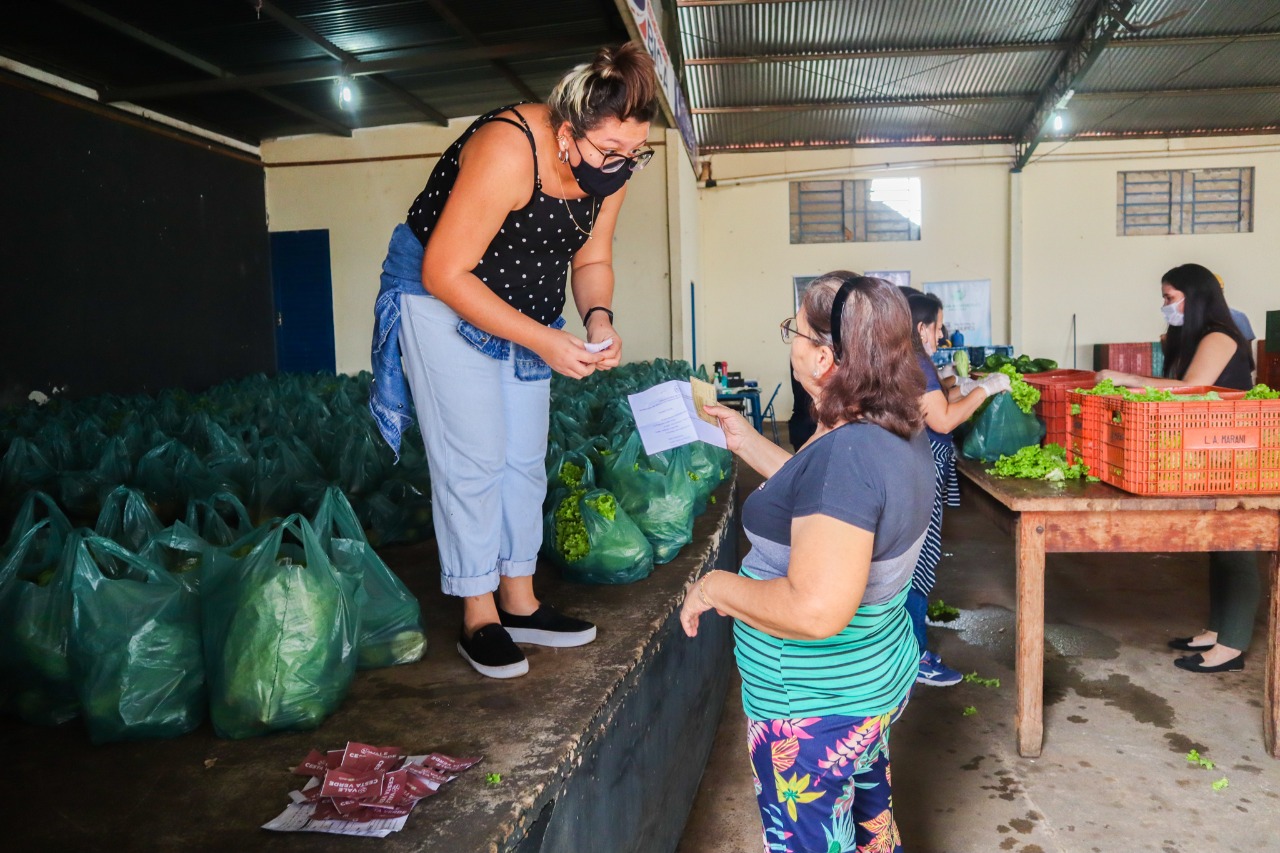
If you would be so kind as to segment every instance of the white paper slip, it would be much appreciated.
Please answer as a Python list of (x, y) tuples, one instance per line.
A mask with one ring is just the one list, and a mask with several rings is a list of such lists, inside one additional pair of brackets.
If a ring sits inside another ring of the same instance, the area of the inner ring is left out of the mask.
[(585, 347), (589, 353), (597, 353), (609, 348), (613, 343), (613, 339), (611, 338), (597, 343), (586, 342)]
[(278, 816), (261, 827), (272, 831), (296, 832), (317, 832), (368, 837), (385, 837), (391, 833), (403, 829), (408, 816), (358, 823), (345, 821), (313, 820), (312, 816), (315, 810), (315, 804), (291, 804)]
[(722, 448), (728, 447), (721, 428), (707, 423), (697, 416), (689, 381), (671, 380), (641, 392), (627, 395), (646, 453), (654, 453), (700, 440)]

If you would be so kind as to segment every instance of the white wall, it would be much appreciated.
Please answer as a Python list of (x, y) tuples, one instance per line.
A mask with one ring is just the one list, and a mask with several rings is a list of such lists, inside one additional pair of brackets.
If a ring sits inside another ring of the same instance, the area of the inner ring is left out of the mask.
[[(703, 189), (700, 210), (703, 279), (698, 290), (697, 325), (699, 359), (707, 363), (727, 360), (729, 368), (759, 381), (765, 402), (779, 383), (782, 387), (774, 406), (784, 419), (792, 408), (787, 347), (781, 342), (777, 324), (794, 313), (793, 275), (814, 275), (833, 270), (909, 270), (914, 287), (930, 281), (990, 279), (992, 288), (993, 337), (998, 341), (1008, 340), (1008, 226), (1009, 173), (1007, 165), (981, 163), (983, 158), (1003, 153), (998, 148), (950, 147), (921, 149), (861, 149), (850, 151), (771, 154), (718, 155), (712, 158), (714, 179), (722, 182), (749, 175), (779, 175), (778, 181)], [(923, 205), (920, 242), (790, 244), (788, 174), (846, 167), (852, 170), (836, 179), (888, 176), (921, 178)], [(876, 171), (883, 164), (937, 159), (953, 163), (935, 168)]]
[[(1072, 313), (1077, 313), (1078, 364), (1091, 369), (1093, 343), (1155, 341), (1165, 329), (1160, 312), (1160, 276), (1174, 266), (1194, 261), (1222, 276), (1229, 305), (1246, 313), (1260, 338), (1265, 334), (1265, 311), (1280, 309), (1280, 186), (1280, 140), (1273, 136), (1072, 144), (1054, 153), (1061, 156), (1093, 156), (1109, 151), (1107, 159), (1034, 163), (1023, 172), (1024, 286), (1020, 320), (1026, 345), (1065, 364), (1070, 364), (1069, 326)], [(1254, 232), (1239, 234), (1122, 237), (1116, 235), (1116, 176), (1119, 171), (1237, 167), (1255, 167)], [(1267, 153), (1246, 153), (1260, 147), (1272, 149)]]
[[(1225, 278), (1229, 303), (1247, 313), (1259, 335), (1263, 334), (1266, 310), (1280, 309), (1276, 272), (1280, 265), (1280, 204), (1275, 187), (1280, 174), (1280, 140), (1273, 136), (1076, 143), (1046, 151), (1019, 176), (1011, 175), (1012, 151), (1003, 146), (914, 148), (721, 155), (712, 156), (713, 178), (726, 182), (750, 176), (777, 176), (772, 181), (702, 189), (699, 209), (702, 267), (697, 306), (698, 358), (706, 363), (727, 360), (731, 369), (758, 379), (766, 398), (780, 382), (777, 410), (782, 418), (791, 411), (786, 348), (778, 337), (777, 323), (794, 312), (791, 277), (833, 270), (911, 270), (913, 285), (949, 279), (991, 279), (993, 338), (1071, 365), (1070, 321), (1077, 314), (1078, 365), (1091, 368), (1093, 343), (1155, 340), (1161, 331), (1158, 278), (1169, 268), (1188, 261), (1204, 264)], [(1116, 171), (1225, 167), (1255, 166), (1255, 231), (1249, 234), (1148, 237), (1116, 237)], [(788, 181), (810, 170), (844, 170), (835, 179), (918, 176), (922, 182), (923, 216), (920, 242), (790, 245)], [(884, 164), (915, 165), (884, 171)]]
[[(424, 125), (406, 125), (358, 131), (350, 138), (307, 136), (274, 140), (263, 143), (269, 228), (273, 231), (328, 229), (330, 238), (337, 371), (350, 374), (369, 368), (374, 303), (383, 258), (392, 229), (405, 218), (409, 205), (424, 185), (438, 157), (472, 121), (461, 118), (446, 128)], [(663, 129), (654, 128), (650, 141), (657, 152), (651, 165), (631, 180), (615, 237), (614, 260), (616, 283), (614, 306), (618, 331), (624, 340), (624, 358), (629, 361), (671, 356), (672, 347), (667, 148)], [(566, 309), (569, 329), (582, 333), (570, 296)], [(686, 156), (676, 152), (684, 171), (692, 173)]]

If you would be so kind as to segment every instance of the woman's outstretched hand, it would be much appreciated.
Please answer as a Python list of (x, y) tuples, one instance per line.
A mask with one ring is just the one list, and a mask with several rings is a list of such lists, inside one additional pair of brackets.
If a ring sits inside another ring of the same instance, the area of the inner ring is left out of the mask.
[(723, 405), (704, 405), (704, 411), (716, 418), (725, 436), (727, 449), (737, 454), (747, 439), (754, 435), (758, 435), (750, 423), (741, 414)]

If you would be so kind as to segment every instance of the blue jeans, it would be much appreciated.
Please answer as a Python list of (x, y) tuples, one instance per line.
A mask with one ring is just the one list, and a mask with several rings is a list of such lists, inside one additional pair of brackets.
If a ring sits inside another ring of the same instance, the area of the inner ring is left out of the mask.
[(460, 317), (444, 303), (426, 294), (401, 296), (401, 324), (399, 333), (403, 362), (424, 440), (431, 476), (434, 521), (445, 594), (471, 597), (496, 590), (500, 577), (532, 576), (542, 540), (542, 509), (547, 487), (545, 460), (548, 436), (550, 379), (517, 379), (517, 361), (510, 352), (501, 360), (485, 354), (459, 332)]

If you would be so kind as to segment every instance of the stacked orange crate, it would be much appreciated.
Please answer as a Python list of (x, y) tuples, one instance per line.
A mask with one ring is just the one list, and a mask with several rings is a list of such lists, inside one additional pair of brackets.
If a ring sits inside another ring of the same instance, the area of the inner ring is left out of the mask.
[(1151, 342), (1140, 343), (1115, 343), (1094, 345), (1094, 370), (1107, 369), (1144, 376), (1153, 376), (1153, 351)]
[(1044, 444), (1055, 443), (1067, 448), (1069, 443), (1069, 411), (1066, 397), (1069, 390), (1076, 388), (1091, 388), (1095, 383), (1095, 373), (1091, 371), (1060, 369), (1033, 374), (1024, 374), (1023, 379), (1041, 392), (1040, 402), (1036, 404), (1034, 411), (1046, 424)]
[(1207, 387), (1175, 389), (1175, 393), (1191, 395), (1217, 391), (1223, 399), (1185, 402), (1141, 402), (1069, 393), (1069, 402), (1080, 406), (1079, 424), (1072, 423), (1072, 442), (1078, 431), (1080, 452), (1093, 475), (1114, 486), (1139, 495), (1188, 496), (1211, 494), (1280, 494), (1280, 400), (1243, 400), (1243, 392)]
[(1275, 352), (1267, 352), (1266, 340), (1256, 340), (1256, 382), (1275, 388), (1280, 387), (1280, 348)]

